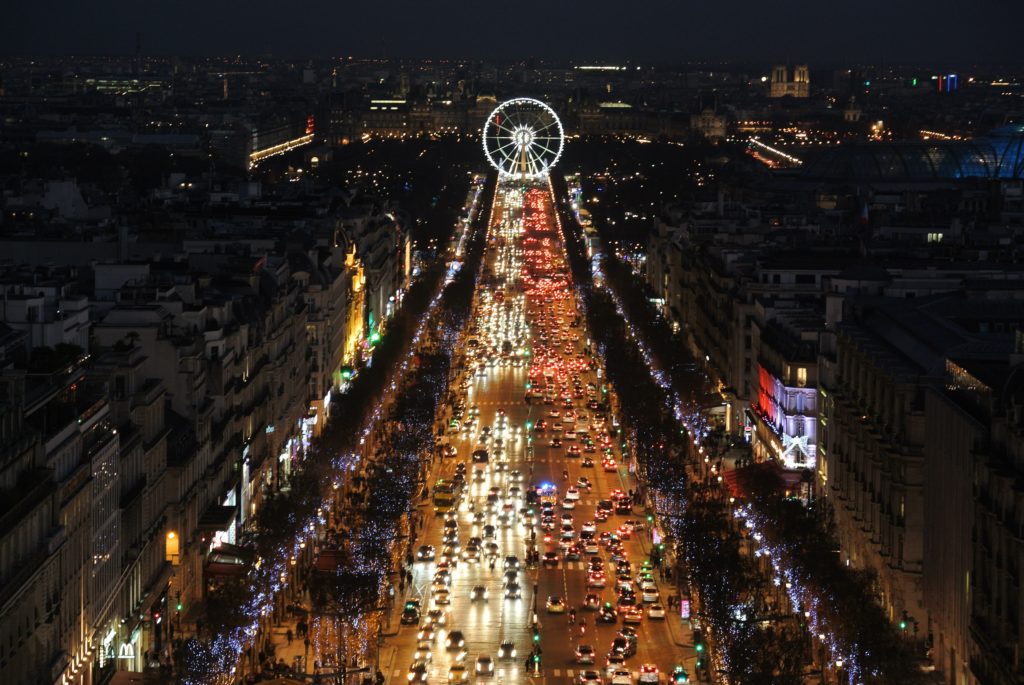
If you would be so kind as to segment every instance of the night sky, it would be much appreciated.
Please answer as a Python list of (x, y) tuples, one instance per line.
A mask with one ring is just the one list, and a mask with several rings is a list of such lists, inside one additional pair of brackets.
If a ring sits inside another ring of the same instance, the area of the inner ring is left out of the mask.
[(136, 30), (141, 32), (145, 54), (230, 54), (292, 56), (458, 57), (541, 58), (588, 60), (629, 59), (666, 62), (705, 60), (810, 62), (813, 66), (836, 66), (854, 63), (953, 64), (1024, 63), (1021, 32), (1024, 21), (1024, 0), (864, 0), (856, 3), (837, 0), (714, 0), (710, 1), (630, 0), (543, 0), (456, 2), (449, 0), (304, 0), (254, 0), (227, 2), (223, 0), (17, 0), (7, 4), (0, 26), (0, 52), (10, 54), (130, 53), (134, 50)]

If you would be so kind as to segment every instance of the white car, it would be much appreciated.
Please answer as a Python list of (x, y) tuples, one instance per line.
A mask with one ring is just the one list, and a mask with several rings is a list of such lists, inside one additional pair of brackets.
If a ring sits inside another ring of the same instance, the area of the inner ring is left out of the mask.
[(568, 510), (575, 509), (576, 501), (571, 499), (563, 499), (561, 506), (563, 510)]
[(575, 487), (569, 487), (566, 491), (564, 497), (565, 500), (580, 500), (580, 495), (579, 490)]
[(653, 604), (649, 606), (647, 611), (649, 619), (664, 619), (666, 616), (666, 612), (663, 606), (659, 604)]
[(633, 685), (632, 681), (632, 677), (629, 671), (624, 669), (617, 668), (610, 676), (610, 685)]
[(648, 663), (641, 666), (637, 683), (652, 683), (656, 684), (660, 683), (660, 675), (657, 666)]
[(653, 603), (659, 601), (660, 596), (656, 588), (649, 588), (647, 589), (643, 589), (641, 593), (641, 598), (642, 602), (647, 603)]

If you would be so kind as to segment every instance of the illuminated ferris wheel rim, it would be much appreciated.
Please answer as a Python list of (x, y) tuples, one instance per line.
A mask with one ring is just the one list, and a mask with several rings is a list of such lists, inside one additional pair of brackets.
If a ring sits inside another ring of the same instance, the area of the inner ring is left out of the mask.
[(535, 98), (521, 97), (501, 102), (489, 115), (484, 126), (482, 139), (484, 152), (492, 166), (505, 178), (517, 177), (529, 179), (543, 179), (560, 158), (564, 145), (564, 131), (558, 116), (550, 106)]

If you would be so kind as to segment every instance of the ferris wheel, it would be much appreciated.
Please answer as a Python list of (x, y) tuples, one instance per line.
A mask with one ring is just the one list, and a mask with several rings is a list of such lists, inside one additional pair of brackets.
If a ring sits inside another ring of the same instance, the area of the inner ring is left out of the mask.
[(483, 147), (488, 160), (499, 172), (502, 177), (519, 177), (525, 179), (538, 179), (546, 176), (550, 168), (559, 160), (564, 144), (564, 131), (556, 114), (547, 104), (532, 98), (516, 98), (501, 103), (490, 114), (484, 126), (483, 135)]

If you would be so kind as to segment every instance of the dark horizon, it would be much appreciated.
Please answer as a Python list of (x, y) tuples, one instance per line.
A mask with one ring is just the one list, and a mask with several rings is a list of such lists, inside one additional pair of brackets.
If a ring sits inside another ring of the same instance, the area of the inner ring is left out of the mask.
[[(1024, 3), (996, 9), (991, 2), (970, 6), (945, 0), (934, 1), (924, 13), (919, 6), (897, 6), (877, 0), (856, 7), (792, 3), (786, 6), (739, 0), (726, 7), (683, 7), (657, 0), (630, 4), (630, 13), (621, 12), (621, 3), (601, 0), (590, 3), (585, 14), (528, 0), (517, 11), (531, 20), (516, 36), (514, 11), (507, 6), (485, 5), (469, 7), (447, 2), (422, 7), (384, 1), (370, 6), (345, 7), (308, 2), (300, 12), (261, 0), (249, 3), (243, 13), (229, 7), (184, 1), (172, 7), (142, 7), (120, 0), (106, 0), (86, 6), (59, 0), (19, 6), (0, 32), (5, 55), (18, 56), (134, 55), (137, 32), (142, 36), (142, 54), (165, 56), (276, 56), (287, 59), (356, 56), (367, 59), (536, 59), (556, 61), (625, 60), (647, 64), (714, 63), (808, 63), (814, 68), (854, 64), (901, 65), (1015, 66), (1023, 63), (1016, 31), (1024, 22)], [(991, 21), (996, 10), (1001, 19)]]

